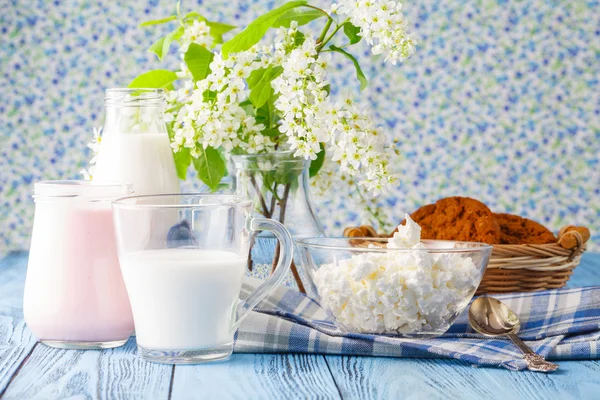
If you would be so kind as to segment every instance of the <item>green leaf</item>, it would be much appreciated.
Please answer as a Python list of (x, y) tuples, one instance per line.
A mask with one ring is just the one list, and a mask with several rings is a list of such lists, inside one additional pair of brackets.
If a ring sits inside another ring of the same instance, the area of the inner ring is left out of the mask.
[(187, 175), (187, 171), (191, 163), (192, 159), (191, 152), (190, 154), (190, 149), (184, 147), (179, 151), (173, 153), (174, 157), (175, 164), (178, 177), (182, 180), (185, 180)]
[(359, 34), (360, 34), (360, 28), (357, 27), (348, 22), (347, 21), (344, 25), (344, 32), (350, 41), (350, 44), (354, 44), (359, 42), (362, 38)]
[(177, 19), (177, 16), (173, 15), (162, 19), (148, 21), (144, 22), (139, 25), (141, 27), (151, 26), (154, 25), (163, 24)]
[[(272, 136), (264, 131), (273, 132), (269, 129), (276, 125), (277, 121), (275, 119), (275, 105), (274, 107), (275, 98), (273, 95), (264, 105), (256, 109), (256, 121), (258, 124), (262, 124), (267, 128), (262, 131), (263, 135)], [(276, 136), (280, 133), (278, 133), (273, 136)]]
[(260, 108), (272, 97), (273, 93), (273, 89), (271, 85), (271, 81), (278, 77), (283, 71), (283, 67), (279, 66), (273, 66), (267, 68), (264, 72), (259, 82), (253, 88), (250, 93), (249, 100), (251, 101), (255, 108)]
[(226, 57), (231, 53), (233, 53), (247, 50), (257, 43), (258, 43), (274, 22), (286, 12), (291, 9), (299, 7), (307, 4), (307, 0), (300, 0), (286, 3), (279, 7), (274, 9), (259, 17), (251, 23), (241, 32), (225, 43), (223, 44), (222, 49), (223, 56)]
[(193, 11), (185, 15), (184, 20), (190, 19), (194, 20), (207, 21), (207, 19), (197, 12)]
[(264, 136), (273, 137), (275, 137), (281, 134), (281, 132), (276, 128), (267, 128), (269, 129), (265, 129), (260, 133)]
[(206, 185), (210, 187), (213, 191), (217, 189), (221, 180), (225, 175), (225, 163), (221, 157), (219, 151), (211, 147), (207, 147), (206, 149), (201, 149), (200, 152), (199, 157), (192, 160), (199, 177)]
[(167, 55), (171, 43), (175, 40), (179, 39), (183, 33), (183, 27), (180, 27), (172, 32), (156, 41), (148, 50), (150, 52), (155, 53), (161, 62), (166, 54)]
[[(164, 50), (165, 46), (165, 39), (166, 41), (168, 35), (162, 37), (155, 42), (148, 48), (148, 52), (155, 53), (161, 62), (163, 58), (163, 54), (167, 54)], [(168, 52), (168, 49), (170, 45), (170, 41), (168, 41), (166, 47)]]
[(139, 75), (129, 84), (128, 88), (162, 88), (173, 89), (173, 82), (177, 80), (178, 78), (176, 73), (168, 70), (158, 69), (160, 70), (152, 70), (145, 73)]
[(253, 70), (250, 75), (247, 79), (248, 88), (251, 90), (252, 89), (260, 82), (264, 74), (267, 69), (265, 68), (259, 68), (254, 70)]
[(310, 8), (302, 8), (300, 9), (296, 8), (287, 11), (276, 20), (271, 26), (275, 28), (282, 27), (289, 28), (292, 21), (297, 21), (299, 26), (304, 25), (316, 19), (327, 16), (324, 12)]
[(367, 86), (368, 82), (357, 60), (354, 56), (342, 49), (334, 45), (330, 45), (329, 47), (331, 50), (342, 54), (353, 62), (356, 70), (357, 79), (359, 80), (360, 84), (360, 90), (364, 90)]
[(179, 26), (176, 30), (172, 31), (170, 35), (172, 36), (172, 40), (179, 40), (182, 36), (184, 32), (184, 28), (183, 26)]
[(195, 43), (191, 43), (187, 51), (184, 56), (184, 59), (195, 81), (199, 81), (204, 79), (210, 74), (210, 64), (214, 58), (214, 54), (206, 48)]
[(207, 22), (207, 26), (210, 27), (211, 33), (211, 34), (215, 33), (221, 35), (225, 34), (232, 30), (237, 28), (236, 26), (217, 22)]
[(223, 43), (223, 35), (238, 27), (231, 25), (225, 24), (217, 22), (207, 22), (207, 25), (210, 29), (210, 34), (213, 38), (215, 44), (219, 44)]
[(317, 157), (316, 159), (311, 161), (309, 169), (309, 177), (313, 177), (316, 176), (323, 165), (325, 158), (325, 147), (323, 143), (320, 143), (321, 152), (317, 153)]
[(300, 46), (304, 43), (305, 39), (305, 35), (301, 32), (297, 30), (294, 36), (294, 44), (296, 47)]
[(254, 115), (254, 108), (252, 104), (249, 100), (246, 100), (238, 104), (242, 108), (243, 108), (247, 115)]
[(216, 99), (217, 97), (217, 92), (208, 90), (203, 93), (203, 100), (206, 102), (212, 101)]

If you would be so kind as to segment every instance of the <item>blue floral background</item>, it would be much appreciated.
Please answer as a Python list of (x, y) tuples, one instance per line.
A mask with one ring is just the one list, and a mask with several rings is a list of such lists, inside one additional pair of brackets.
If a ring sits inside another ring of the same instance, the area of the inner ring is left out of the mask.
[[(400, 66), (393, 66), (369, 55), (367, 46), (356, 51), (371, 85), (359, 98), (369, 105), (391, 138), (396, 138), (400, 155), (392, 161), (402, 180), (394, 192), (380, 199), (388, 219), (394, 223), (419, 206), (445, 196), (459, 195), (476, 197), (495, 211), (517, 213), (540, 221), (555, 231), (565, 224), (587, 225), (593, 231), (592, 249), (599, 250), (600, 219), (600, 11), (599, 1), (494, 1), (425, 1), (405, 3), (404, 10), (419, 44), (416, 55)], [(2, 93), (0, 103), (0, 253), (28, 247), (34, 207), (31, 198), (33, 183), (43, 179), (77, 178), (91, 156), (85, 144), (92, 138), (92, 127), (102, 125), (104, 88), (125, 86), (139, 73), (152, 68), (177, 67), (176, 53), (163, 66), (145, 49), (169, 27), (138, 28), (139, 22), (171, 15), (175, 6), (173, 1), (39, 1), (25, 2), (2, 0), (0, 62)], [(242, 26), (280, 2), (231, 0), (221, 2), (183, 1), (182, 10), (197, 10), (210, 19)], [(360, 223), (360, 215), (343, 196), (327, 195), (318, 201), (318, 211), (330, 234), (340, 234), (343, 227)], [(340, 58), (334, 63), (340, 73), (332, 73), (334, 86), (355, 86), (353, 67)], [(198, 183), (192, 180), (185, 185), (192, 187)], [(324, 1), (314, 2), (327, 7)]]

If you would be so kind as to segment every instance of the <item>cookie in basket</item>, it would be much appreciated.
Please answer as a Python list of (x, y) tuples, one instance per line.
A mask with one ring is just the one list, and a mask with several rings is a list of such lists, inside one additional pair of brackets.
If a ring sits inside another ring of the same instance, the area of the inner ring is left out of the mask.
[(411, 214), (411, 218), (422, 227), (421, 238), (428, 239), (483, 242), (490, 244), (496, 244), (501, 242), (502, 231), (498, 222), (489, 208), (484, 204), (474, 199), (466, 197), (449, 197), (438, 200), (436, 203), (423, 206)]
[(500, 244), (545, 244), (557, 242), (557, 238), (552, 232), (542, 225), (532, 220), (515, 215), (503, 213), (495, 213), (494, 215), (500, 226), (501, 231)]

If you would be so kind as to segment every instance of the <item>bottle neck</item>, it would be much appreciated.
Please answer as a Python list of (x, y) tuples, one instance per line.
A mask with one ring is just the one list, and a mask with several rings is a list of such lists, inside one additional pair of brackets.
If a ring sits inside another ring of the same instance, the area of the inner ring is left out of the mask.
[(167, 134), (164, 116), (165, 104), (164, 94), (162, 89), (107, 89), (105, 100), (106, 114), (103, 130), (104, 135), (121, 134)]
[(103, 128), (103, 134), (127, 134), (131, 133), (146, 134), (167, 134), (164, 116), (164, 107), (124, 107), (106, 106), (106, 116)]

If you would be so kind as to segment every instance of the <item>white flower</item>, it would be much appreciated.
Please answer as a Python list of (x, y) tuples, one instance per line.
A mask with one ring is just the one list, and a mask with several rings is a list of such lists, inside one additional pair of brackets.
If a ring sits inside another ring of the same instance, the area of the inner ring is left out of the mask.
[[(193, 92), (195, 84), (190, 80), (191, 81), (186, 81), (183, 88), (178, 89), (175, 93), (176, 93), (176, 101), (179, 102), (187, 102), (191, 96)], [(173, 92), (172, 90), (171, 93)]]
[(210, 35), (210, 28), (207, 26), (205, 21), (194, 20), (192, 23), (187, 25), (184, 29), (183, 34), (181, 38), (181, 47), (180, 52), (183, 53), (187, 52), (190, 44), (194, 43), (208, 48), (212, 46), (212, 38)]
[(271, 150), (273, 145), (271, 142), (270, 138), (264, 136), (260, 134), (255, 134), (257, 135), (250, 136), (246, 149), (247, 154), (255, 154), (260, 152), (268, 148)]
[(315, 160), (317, 154), (320, 150), (319, 141), (329, 141), (329, 135), (322, 119), (315, 117), (320, 114), (319, 109), (325, 106), (328, 96), (324, 88), (327, 84), (323, 67), (327, 62), (327, 58), (323, 56), (317, 57), (316, 42), (312, 37), (307, 36), (302, 46), (291, 51), (285, 58), (283, 62), (283, 73), (272, 82), (272, 86), (279, 97), (274, 106), (282, 113), (283, 122), (280, 127), (280, 131), (288, 136), (288, 142), (291, 149), (296, 150), (294, 155)]
[(360, 28), (360, 36), (371, 45), (373, 54), (386, 54), (385, 61), (389, 60), (393, 65), (409, 57), (414, 53), (415, 42), (406, 31), (406, 22), (401, 12), (402, 4), (394, 1), (378, 0), (340, 0), (339, 4), (333, 4), (332, 12), (350, 17), (350, 22)]
[(91, 142), (86, 145), (92, 150), (92, 157), (89, 162), (90, 166), (87, 170), (85, 169), (80, 170), (80, 172), (83, 176), (84, 180), (93, 180), (93, 177), (95, 169), (95, 165), (100, 148), (101, 143), (102, 139), (102, 127), (96, 129), (94, 126), (93, 131), (93, 138)]
[[(182, 61), (181, 63), (180, 61), (180, 71), (177, 71), (176, 74), (177, 75), (179, 79), (191, 79), (192, 75), (188, 68), (186, 63)], [(181, 54), (181, 55), (183, 59), (183, 54)]]
[(83, 175), (83, 179), (89, 181), (93, 180), (93, 176), (95, 168), (95, 166), (91, 166), (88, 170), (84, 169), (82, 169), (78, 172)]
[(93, 137), (92, 141), (87, 144), (87, 147), (91, 149), (92, 153), (92, 157), (88, 163), (92, 166), (88, 170), (82, 169), (80, 172), (84, 177), (85, 180), (92, 180), (94, 168), (100, 148), (102, 137), (102, 127), (96, 129), (94, 126), (93, 131)]

